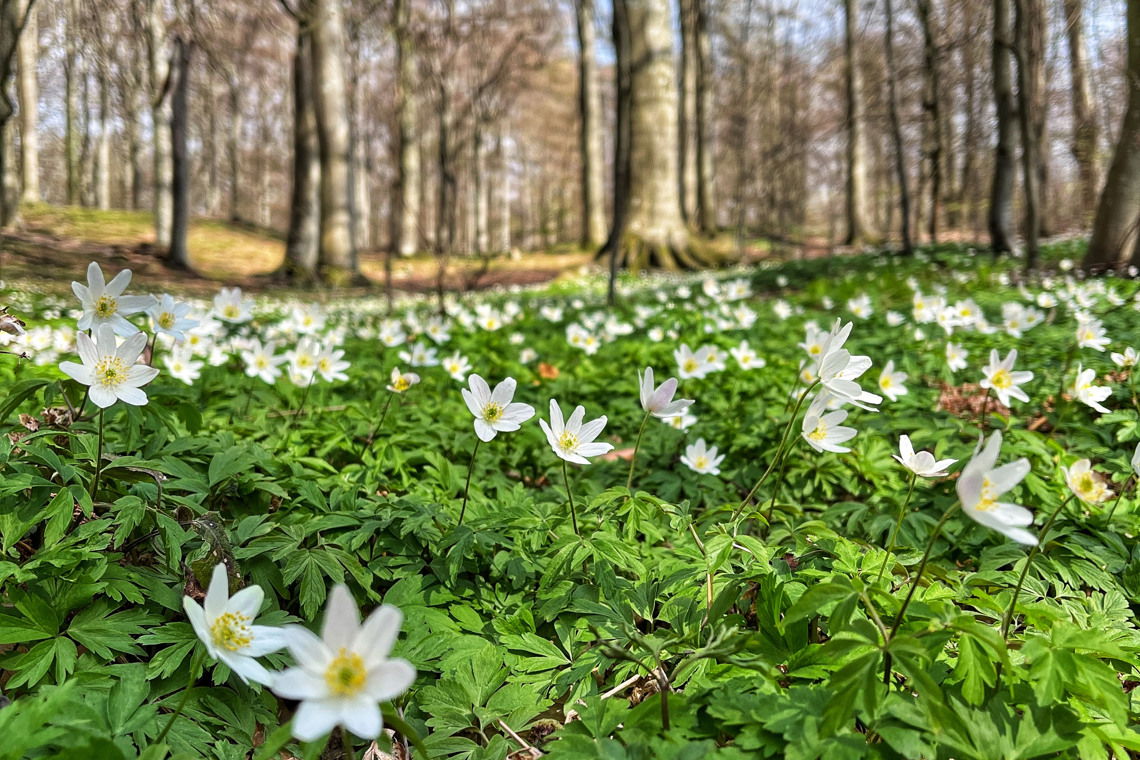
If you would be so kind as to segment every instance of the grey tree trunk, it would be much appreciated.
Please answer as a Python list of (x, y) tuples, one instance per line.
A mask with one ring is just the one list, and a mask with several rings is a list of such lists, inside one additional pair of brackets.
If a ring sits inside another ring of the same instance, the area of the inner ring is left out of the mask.
[(96, 206), (103, 211), (111, 208), (111, 133), (110, 124), (111, 90), (109, 65), (106, 61), (98, 68), (99, 104), (99, 131), (95, 159), (95, 188)]
[(494, 159), (496, 172), (498, 176), (498, 181), (492, 185), (497, 202), (498, 207), (497, 230), (495, 248), (496, 252), (507, 253), (511, 250), (511, 204), (510, 200), (511, 184), (511, 178), (506, 156), (504, 135), (501, 130), (497, 132)]
[(312, 53), (316, 116), (321, 168), (320, 202), (321, 208), (320, 233), (320, 267), (322, 278), (335, 284), (343, 284), (360, 279), (359, 268), (352, 230), (350, 150), (348, 106), (345, 82), (345, 40), (341, 0), (314, 0)]
[(847, 169), (846, 192), (846, 231), (843, 244), (852, 245), (863, 241), (868, 234), (866, 215), (866, 165), (864, 139), (863, 92), (862, 75), (858, 65), (857, 48), (857, 36), (859, 31), (858, 0), (844, 0), (845, 20), (844, 46), (846, 103), (847, 109), (846, 130), (847, 142), (846, 149)]
[(297, 283), (314, 284), (318, 277), (320, 213), (320, 192), (321, 170), (314, 100), (311, 52), (311, 34), (303, 18), (299, 25), (293, 64), (293, 107), (294, 111), (292, 184), (289, 225), (286, 244), (286, 254), (282, 274), (285, 279)]
[(1098, 186), (1097, 156), (1098, 128), (1089, 85), (1089, 69), (1084, 34), (1083, 11), (1083, 0), (1064, 0), (1064, 7), (1069, 48), (1069, 62), (1073, 117), (1072, 153), (1077, 164), (1079, 177), (1080, 221), (1082, 225), (1087, 224), (1095, 212)]
[(33, 203), (41, 200), (39, 177), (38, 122), (38, 87), (37, 64), (39, 53), (38, 21), (35, 7), (25, 2), (24, 7), (27, 20), (17, 46), (17, 59), (18, 78), (17, 82), (19, 110), (21, 186), (21, 202)]
[(708, 19), (708, 0), (693, 0), (697, 6), (696, 29), (697, 50), (696, 107), (696, 133), (695, 138), (697, 170), (697, 225), (701, 232), (711, 234), (717, 230), (717, 213), (714, 189), (714, 170), (711, 128), (713, 121), (711, 98), (713, 66), (711, 56), (711, 46)]
[(913, 249), (910, 228), (910, 200), (905, 159), (905, 151), (898, 106), (897, 85), (897, 72), (894, 55), (893, 9), (891, 0), (885, 0), (885, 37), (886, 69), (888, 92), (888, 107), (894, 153), (896, 174), (898, 184), (901, 224), (902, 252), (907, 255), (913, 254)]
[(698, 172), (696, 144), (698, 55), (696, 34), (697, 18), (696, 0), (680, 0), (680, 13), (681, 48), (678, 135), (680, 173), (678, 178), (682, 212), (687, 223), (695, 227), (697, 211), (697, 194)]
[(79, 12), (77, 0), (68, 0), (66, 11), (67, 21), (64, 64), (65, 114), (65, 126), (64, 145), (66, 180), (66, 198), (68, 205), (78, 205), (81, 201), (81, 178), (79, 134), (77, 121), (79, 117), (79, 100), (78, 85), (80, 77), (77, 43), (80, 35), (77, 29)]
[(18, 0), (0, 0), (0, 182), (0, 227), (7, 227), (18, 217), (18, 187), (9, 188), (10, 178), (15, 179), (14, 154), (12, 139), (11, 119), (15, 111), (10, 95), (17, 46), (28, 15), (27, 11), (33, 8)]
[(916, 0), (916, 9), (923, 36), (924, 85), (922, 106), (925, 116), (923, 124), (923, 139), (924, 171), (929, 192), (929, 201), (920, 198), (919, 203), (928, 203), (926, 218), (928, 239), (936, 244), (941, 211), (942, 189), (942, 173), (943, 123), (939, 109), (941, 97), (938, 54), (930, 0)]
[(241, 176), (240, 158), (241, 138), (243, 129), (242, 92), (246, 84), (241, 82), (235, 72), (231, 72), (228, 84), (228, 101), (230, 118), (226, 146), (229, 180), (228, 215), (231, 221), (237, 222), (241, 221), (240, 202)]
[(171, 238), (168, 258), (172, 265), (184, 269), (190, 268), (190, 260), (187, 242), (189, 215), (189, 197), (190, 171), (187, 144), (189, 120), (188, 99), (193, 48), (192, 44), (181, 38), (175, 38), (174, 45), (171, 103), (171, 144), (172, 152), (171, 175), (172, 179)]
[[(396, 105), (397, 111), (398, 147), (397, 187), (394, 201), (391, 250), (402, 256), (411, 256), (420, 247), (419, 232), (422, 181), (417, 119), (418, 108), (415, 51), (409, 28), (411, 0), (395, 0), (395, 23), (397, 84)], [(386, 281), (391, 281), (391, 255), (386, 260)]]
[(962, 60), (965, 96), (965, 125), (963, 139), (963, 158), (957, 198), (965, 220), (976, 236), (979, 225), (977, 210), (979, 206), (977, 192), (980, 185), (978, 168), (979, 140), (980, 134), (977, 101), (977, 48), (972, 40), (966, 39), (962, 49)]
[(147, 11), (146, 18), (150, 69), (153, 158), (152, 183), (153, 187), (152, 204), (154, 219), (156, 247), (167, 250), (171, 244), (173, 204), (173, 174), (171, 138), (171, 114), (169, 48), (163, 2), (159, 0), (147, 0)]
[(605, 241), (606, 227), (604, 204), (603, 157), (601, 127), (601, 105), (597, 74), (595, 46), (596, 41), (594, 0), (576, 0), (575, 5), (579, 48), (578, 71), (579, 148), (581, 167), (581, 195), (582, 199), (581, 222), (581, 245), (586, 248), (598, 247)]
[(1107, 172), (1104, 187), (1101, 193), (1088, 250), (1084, 263), (1087, 268), (1103, 268), (1117, 266), (1125, 258), (1133, 240), (1139, 241), (1132, 255), (1132, 264), (1140, 264), (1140, 236), (1136, 233), (1140, 225), (1140, 0), (1127, 0), (1127, 41), (1128, 57), (1127, 80), (1128, 92), (1127, 107), (1121, 126), (1112, 161)]
[(1018, 110), (1020, 133), (1022, 141), (1022, 162), (1025, 204), (1025, 226), (1026, 268), (1036, 267), (1039, 254), (1041, 180), (1040, 137), (1039, 124), (1043, 130), (1041, 115), (1044, 109), (1043, 94), (1037, 68), (1043, 65), (1044, 45), (1044, 8), (1039, 0), (1016, 0), (1016, 48), (1018, 52)]
[(991, 250), (995, 253), (1012, 251), (1011, 230), (1011, 212), (1014, 178), (1015, 116), (1010, 57), (1012, 46), (1009, 0), (993, 0), (992, 74), (996, 116), (996, 142), (988, 222)]
[(473, 155), (472, 182), (474, 222), (473, 227), (474, 233), (473, 248), (476, 254), (483, 254), (489, 251), (489, 207), (486, 186), (486, 160), (482, 130), (477, 126), (474, 137), (472, 147)]

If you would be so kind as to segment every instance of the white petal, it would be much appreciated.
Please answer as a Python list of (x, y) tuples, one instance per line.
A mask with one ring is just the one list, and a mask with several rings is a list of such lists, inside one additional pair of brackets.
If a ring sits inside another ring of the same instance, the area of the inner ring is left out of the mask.
[(328, 686), (323, 677), (314, 674), (301, 667), (293, 667), (276, 674), (271, 688), (275, 694), (285, 699), (310, 700), (324, 698), (328, 693)]
[(148, 404), (148, 398), (146, 393), (138, 388), (133, 388), (125, 385), (115, 389), (114, 394), (117, 398), (125, 403), (136, 406), (142, 406)]
[(230, 598), (226, 607), (227, 611), (243, 615), (251, 620), (256, 617), (261, 608), (264, 597), (264, 590), (258, 585), (254, 584), (241, 589)]
[(225, 563), (217, 563), (213, 569), (210, 583), (206, 593), (204, 607), (206, 618), (211, 625), (219, 616), (226, 612), (229, 599), (229, 579)]
[(118, 399), (117, 394), (106, 387), (101, 385), (91, 385), (89, 393), (90, 400), (99, 408), (107, 408), (113, 405)]
[(252, 681), (267, 686), (272, 686), (275, 678), (266, 668), (250, 656), (224, 650), (219, 650), (219, 659), (229, 667), (246, 683)]
[(343, 647), (349, 648), (360, 627), (359, 609), (345, 584), (337, 584), (331, 591), (326, 605), (324, 622), (321, 631), (321, 638), (330, 651), (336, 651)]
[[(117, 299), (129, 284), (132, 276), (131, 270), (123, 269), (109, 282), (105, 284), (104, 293), (109, 296)], [(100, 281), (103, 276), (100, 270), (98, 274)]]
[(373, 611), (364, 622), (349, 648), (364, 657), (366, 665), (369, 668), (385, 660), (397, 639), (403, 618), (401, 611), (392, 605), (382, 605)]
[(257, 657), (281, 650), (287, 645), (287, 635), (283, 629), (276, 627), (255, 625), (251, 626), (253, 641), (241, 650), (241, 653), (250, 656)]
[(481, 441), (486, 442), (493, 440), (496, 435), (496, 429), (481, 418), (477, 418), (474, 422), (474, 428), (477, 436)]
[(81, 384), (91, 386), (94, 382), (94, 370), (90, 367), (79, 364), (69, 361), (64, 361), (59, 364), (59, 369), (64, 373)]
[(406, 660), (397, 658), (385, 661), (369, 669), (367, 679), (367, 692), (372, 699), (378, 702), (384, 702), (392, 700), (402, 694), (414, 683), (416, 676), (415, 668)]
[(321, 700), (308, 699), (302, 702), (299, 706), (294, 716), (292, 726), (292, 735), (300, 741), (313, 741), (329, 734), (341, 721), (340, 700), (325, 699)]
[(517, 383), (514, 378), (508, 377), (498, 384), (492, 393), (490, 400), (504, 406), (510, 403), (515, 393)]
[(342, 703), (341, 712), (341, 721), (347, 730), (357, 736), (364, 739), (374, 739), (379, 736), (383, 726), (381, 710), (375, 701), (369, 698), (364, 693), (352, 700)]

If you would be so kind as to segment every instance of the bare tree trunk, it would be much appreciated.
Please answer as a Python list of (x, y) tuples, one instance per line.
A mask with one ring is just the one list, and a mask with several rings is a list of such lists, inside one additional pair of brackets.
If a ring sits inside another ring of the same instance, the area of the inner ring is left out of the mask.
[(1026, 268), (1036, 267), (1039, 254), (1040, 212), (1040, 135), (1036, 126), (1040, 112), (1045, 107), (1035, 68), (1041, 65), (1044, 51), (1044, 9), (1039, 0), (1016, 0), (1016, 43), (1018, 54), (1018, 103), (1020, 134), (1022, 141), (1022, 156), (1025, 209)]
[(246, 85), (240, 80), (235, 72), (230, 72), (228, 85), (229, 127), (226, 148), (229, 178), (228, 216), (232, 222), (241, 222), (240, 203), (241, 174), (240, 159), (241, 136), (243, 130), (242, 91)]
[(18, 0), (0, 0), (0, 182), (0, 227), (7, 227), (18, 217), (18, 188), (9, 188), (9, 177), (15, 175), (11, 122), (15, 109), (10, 97), (16, 51), (29, 7)]
[[(208, 111), (208, 117), (202, 161), (206, 168), (205, 208), (207, 216), (216, 217), (220, 214), (222, 175), (221, 168), (222, 122), (217, 109), (210, 107)], [(218, 101), (218, 94), (214, 78), (207, 69), (207, 83), (206, 88), (210, 104)]]
[(670, 5), (668, 0), (616, 0), (621, 12), (614, 15), (628, 28), (628, 55), (617, 63), (629, 76), (628, 125), (629, 151), (628, 187), (617, 187), (615, 195), (628, 191), (628, 203), (623, 228), (614, 226), (610, 243), (618, 245), (622, 261), (632, 270), (650, 267), (670, 269), (693, 268), (712, 264), (715, 260), (696, 245), (684, 221), (677, 178), (678, 99), (675, 75)]
[(66, 200), (68, 205), (79, 205), (81, 199), (79, 143), (79, 136), (77, 125), (79, 106), (78, 85), (80, 75), (78, 69), (79, 64), (77, 44), (80, 37), (77, 29), (79, 12), (77, 0), (68, 0), (66, 11), (67, 20), (64, 65), (65, 115), (65, 127), (64, 144), (66, 179)]
[[(395, 0), (395, 19), (397, 89), (398, 169), (393, 218), (391, 251), (403, 256), (411, 256), (419, 247), (419, 228), (422, 181), (417, 119), (418, 108), (415, 51), (409, 28), (410, 0)], [(391, 254), (386, 260), (386, 282), (391, 283)]]
[(859, 31), (858, 0), (844, 0), (845, 18), (844, 48), (845, 52), (845, 81), (847, 105), (847, 140), (846, 231), (843, 244), (852, 245), (861, 242), (868, 234), (866, 218), (866, 171), (865, 160), (862, 74), (858, 66), (857, 51), (857, 35)]
[(681, 57), (679, 82), (680, 88), (679, 94), (680, 108), (678, 119), (678, 140), (680, 173), (678, 178), (682, 212), (687, 223), (695, 227), (697, 208), (698, 167), (697, 162), (696, 139), (698, 70), (697, 57), (697, 13), (696, 0), (680, 0)]
[(603, 173), (604, 167), (601, 128), (601, 105), (597, 74), (595, 46), (596, 41), (594, 0), (575, 0), (579, 48), (578, 73), (579, 148), (581, 167), (581, 194), (582, 198), (581, 221), (581, 245), (585, 248), (592, 248), (603, 244), (606, 234)]
[(717, 230), (717, 210), (715, 205), (713, 151), (710, 131), (713, 120), (711, 100), (713, 65), (711, 57), (711, 45), (708, 24), (708, 0), (693, 0), (697, 6), (696, 31), (697, 51), (696, 106), (696, 133), (695, 137), (697, 172), (697, 226), (702, 233), (711, 234)]
[(489, 210), (486, 189), (486, 164), (482, 129), (477, 126), (473, 140), (473, 166), (472, 179), (474, 198), (474, 249), (477, 254), (483, 254), (489, 251)]
[(898, 107), (897, 84), (897, 72), (894, 56), (894, 36), (892, 0), (885, 0), (885, 18), (886, 22), (885, 37), (886, 68), (888, 92), (888, 107), (895, 158), (895, 166), (898, 185), (901, 223), (902, 252), (907, 255), (913, 254), (913, 248), (910, 229), (910, 200), (905, 159), (905, 151)]
[(99, 103), (99, 132), (95, 159), (95, 184), (96, 206), (103, 211), (111, 208), (111, 147), (110, 114), (111, 93), (109, 62), (102, 62), (98, 69)]
[(147, 0), (147, 23), (150, 69), (152, 126), (153, 130), (153, 206), (156, 246), (161, 249), (167, 249), (171, 246), (173, 202), (173, 175), (171, 137), (170, 68), (164, 5), (160, 0)]
[[(138, 44), (135, 40), (137, 35), (132, 34), (130, 47), (126, 54), (126, 60), (120, 62), (126, 69), (123, 79), (124, 85), (122, 100), (125, 138), (127, 149), (129, 166), (126, 172), (125, 193), (125, 203), (133, 210), (141, 209), (144, 184), (143, 154), (140, 123), (149, 109), (145, 106), (146, 97), (144, 92), (148, 66), (147, 57), (139, 54)], [(141, 30), (141, 0), (132, 0), (131, 11), (135, 18), (135, 23)]]
[(337, 284), (357, 280), (360, 276), (352, 232), (353, 215), (350, 206), (350, 155), (348, 111), (344, 71), (345, 43), (341, 0), (315, 0), (312, 50), (316, 116), (320, 149), (321, 179), (320, 267), (323, 278)]
[(923, 35), (924, 71), (923, 109), (925, 116), (923, 124), (923, 136), (924, 172), (928, 180), (929, 202), (920, 199), (920, 203), (927, 203), (927, 230), (929, 241), (936, 244), (941, 209), (942, 177), (942, 122), (939, 110), (940, 88), (937, 47), (931, 14), (931, 0), (916, 0), (916, 9)]
[(189, 198), (190, 172), (187, 139), (189, 120), (188, 100), (193, 47), (191, 43), (179, 37), (174, 40), (175, 55), (173, 59), (171, 111), (172, 193), (171, 239), (168, 259), (173, 266), (186, 269), (191, 266), (187, 242), (189, 215)]
[(294, 111), (292, 185), (290, 211), (283, 276), (291, 282), (314, 283), (318, 277), (320, 212), (320, 192), (321, 172), (313, 87), (313, 70), (311, 56), (311, 33), (303, 14), (300, 18), (293, 64), (293, 107)]
[(979, 121), (977, 111), (977, 50), (973, 40), (968, 37), (964, 42), (962, 50), (962, 59), (965, 95), (965, 124), (963, 140), (963, 159), (957, 197), (964, 219), (971, 230), (976, 230), (979, 226), (977, 210), (979, 208), (977, 191), (980, 186), (977, 156), (979, 152)]
[(1078, 166), (1080, 209), (1079, 221), (1082, 226), (1087, 225), (1095, 212), (1098, 184), (1096, 154), (1098, 138), (1098, 129), (1089, 86), (1088, 63), (1085, 46), (1083, 16), (1083, 0), (1064, 0), (1064, 7), (1068, 37), (1073, 119), (1072, 153)]
[(1127, 35), (1128, 65), (1126, 78), (1128, 90), (1127, 108), (1120, 128), (1118, 140), (1100, 197), (1088, 250), (1084, 263), (1087, 268), (1113, 267), (1121, 263), (1132, 244), (1137, 248), (1132, 253), (1132, 264), (1140, 266), (1140, 243), (1134, 244), (1129, 241), (1140, 241), (1137, 231), (1140, 226), (1140, 0), (1127, 0)]
[(504, 136), (501, 127), (496, 135), (495, 151), (494, 158), (498, 181), (492, 187), (497, 188), (496, 193), (499, 207), (498, 218), (498, 230), (495, 247), (498, 252), (509, 253), (511, 249), (511, 207), (510, 196), (511, 188), (509, 168), (506, 156)]
[(994, 253), (1012, 251), (1011, 230), (1011, 212), (1014, 179), (1015, 121), (1015, 111), (1010, 65), (1010, 52), (1012, 47), (1009, 0), (993, 0), (992, 72), (997, 124), (997, 133), (992, 186), (988, 219), (991, 248)]
[(37, 15), (34, 5), (29, 8), (28, 3), (36, 0), (25, 0), (24, 7), (27, 20), (17, 46), (18, 90), (21, 161), (21, 202), (33, 203), (41, 200), (39, 177), (38, 124), (38, 87), (37, 64), (39, 53), (39, 41)]

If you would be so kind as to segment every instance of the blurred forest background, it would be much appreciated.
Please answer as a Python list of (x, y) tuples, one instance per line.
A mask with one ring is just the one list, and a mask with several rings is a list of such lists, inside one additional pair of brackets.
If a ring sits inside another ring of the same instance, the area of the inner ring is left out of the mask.
[(692, 268), (763, 256), (775, 249), (806, 251), (869, 245), (909, 249), (927, 241), (970, 240), (999, 252), (1019, 250), (1033, 263), (1041, 237), (1091, 232), (1087, 265), (1110, 268), (1140, 257), (1140, 0), (527, 0), (0, 0), (0, 120), (4, 262), (50, 267), (58, 252), (99, 244), (170, 267), (276, 276), (281, 282), (342, 284), (388, 279), (403, 260), (431, 261), (442, 290), (449, 265), (535, 251), (632, 267)]

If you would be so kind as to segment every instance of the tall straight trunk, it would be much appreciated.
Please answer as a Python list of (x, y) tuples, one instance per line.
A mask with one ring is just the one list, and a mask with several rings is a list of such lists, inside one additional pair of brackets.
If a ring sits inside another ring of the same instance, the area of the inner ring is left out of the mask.
[(861, 242), (868, 234), (866, 215), (866, 165), (864, 139), (863, 92), (862, 77), (857, 58), (857, 36), (859, 31), (858, 0), (844, 0), (845, 20), (844, 48), (846, 104), (847, 109), (846, 130), (847, 143), (846, 148), (847, 169), (846, 190), (846, 231), (843, 242), (849, 246)]
[(18, 215), (19, 190), (17, 184), (18, 178), (15, 164), (14, 135), (12, 120), (15, 108), (10, 98), (16, 51), (27, 14), (28, 6), (17, 0), (0, 0), (0, 227), (6, 227), (14, 222)]
[(473, 140), (472, 190), (474, 197), (474, 226), (474, 235), (473, 248), (478, 255), (489, 251), (489, 212), (486, 189), (486, 162), (482, 131), (477, 126)]
[(1140, 0), (1127, 0), (1127, 105), (1112, 160), (1107, 172), (1104, 187), (1101, 193), (1085, 263), (1087, 268), (1101, 268), (1117, 266), (1124, 259), (1133, 240), (1137, 241), (1132, 256), (1132, 263), (1140, 266), (1140, 236), (1136, 233), (1140, 225)]
[(897, 90), (897, 72), (894, 55), (894, 38), (892, 0), (885, 0), (885, 16), (886, 20), (885, 41), (886, 68), (888, 92), (888, 107), (894, 153), (899, 200), (901, 224), (902, 252), (907, 255), (913, 254), (913, 249), (910, 228), (910, 200), (905, 159), (905, 150), (899, 114)]
[(692, 0), (697, 6), (696, 26), (697, 56), (695, 141), (697, 170), (697, 226), (702, 233), (714, 233), (717, 227), (714, 187), (714, 171), (711, 129), (713, 118), (711, 97), (713, 69), (708, 14), (708, 0)]
[(978, 165), (977, 157), (979, 152), (979, 121), (977, 113), (977, 51), (972, 39), (966, 39), (962, 48), (962, 60), (965, 96), (965, 123), (963, 139), (963, 158), (957, 196), (957, 202), (970, 229), (976, 231), (978, 227), (977, 203), (977, 190), (979, 186)]
[(927, 204), (927, 232), (930, 242), (936, 243), (941, 209), (942, 179), (942, 119), (939, 111), (940, 101), (940, 86), (938, 52), (932, 18), (931, 0), (916, 0), (916, 9), (923, 35), (924, 85), (922, 105), (925, 117), (923, 127), (924, 172), (928, 181), (929, 201), (919, 201)]
[(491, 187), (497, 199), (498, 210), (496, 242), (494, 247), (497, 252), (508, 253), (511, 248), (511, 204), (510, 200), (511, 180), (506, 155), (504, 135), (501, 126), (496, 135), (494, 159), (495, 169), (499, 179)]
[(37, 15), (35, 6), (28, 7), (27, 3), (36, 0), (25, 0), (24, 7), (26, 19), (25, 26), (17, 44), (17, 66), (18, 72), (17, 89), (19, 109), (21, 186), (21, 201), (27, 203), (39, 202), (41, 198), (39, 178), (38, 123), (38, 87), (37, 64), (39, 53), (39, 40)]
[(228, 215), (231, 221), (237, 222), (241, 221), (240, 204), (241, 183), (240, 162), (241, 137), (243, 129), (242, 93), (246, 85), (238, 79), (236, 73), (231, 73), (228, 85), (229, 127), (226, 144), (226, 150), (229, 179)]
[[(222, 176), (220, 167), (222, 138), (222, 120), (219, 116), (218, 109), (209, 107), (202, 161), (207, 175), (205, 193), (205, 209), (208, 216), (215, 217), (220, 213)], [(207, 70), (208, 83), (206, 88), (210, 103), (216, 102), (218, 95), (213, 77)]]
[(99, 67), (99, 132), (95, 160), (95, 190), (96, 206), (103, 211), (111, 208), (111, 145), (110, 114), (111, 94), (110, 73), (106, 64)]
[(359, 265), (353, 239), (350, 180), (350, 145), (348, 106), (345, 82), (345, 40), (341, 0), (314, 0), (312, 52), (316, 115), (321, 167), (320, 267), (323, 277), (337, 284), (359, 279)]
[(1063, 0), (1069, 49), (1069, 58), (1073, 119), (1072, 154), (1078, 166), (1080, 210), (1079, 220), (1082, 226), (1088, 224), (1095, 212), (1098, 185), (1096, 153), (1098, 138), (1098, 128), (1089, 85), (1089, 68), (1085, 46), (1083, 12), (1083, 0)]
[(283, 275), (290, 281), (311, 283), (317, 280), (319, 257), (320, 193), (321, 171), (314, 100), (311, 52), (311, 32), (303, 19), (297, 34), (293, 65), (293, 156), (290, 213)]
[(64, 64), (65, 116), (64, 145), (66, 180), (66, 200), (68, 205), (79, 205), (81, 198), (80, 137), (78, 128), (79, 110), (79, 97), (78, 86), (80, 78), (78, 49), (77, 44), (80, 37), (77, 31), (79, 8), (77, 0), (68, 0), (66, 8), (67, 25)]
[[(396, 68), (397, 72), (396, 117), (398, 134), (397, 183), (392, 217), (392, 251), (402, 256), (411, 256), (419, 247), (420, 209), (422, 185), (420, 151), (417, 123), (418, 108), (415, 49), (409, 28), (411, 0), (396, 0), (395, 8)], [(386, 258), (386, 283), (391, 280), (391, 256)]]
[(1025, 203), (1026, 268), (1035, 268), (1039, 256), (1040, 210), (1040, 134), (1037, 127), (1040, 112), (1044, 109), (1043, 96), (1035, 69), (1042, 64), (1044, 49), (1044, 9), (1039, 0), (1015, 0), (1015, 35), (1018, 64), (1018, 110), (1020, 133), (1022, 144), (1022, 167)]
[(579, 148), (581, 171), (581, 245), (586, 248), (597, 247), (605, 241), (606, 232), (603, 172), (604, 168), (601, 127), (601, 106), (600, 91), (597, 78), (595, 18), (595, 0), (575, 0), (578, 42), (579, 46), (578, 75)]
[(680, 174), (678, 178), (682, 212), (687, 223), (696, 226), (698, 169), (696, 145), (697, 95), (697, 5), (696, 0), (680, 0), (681, 55), (679, 83), (680, 110), (678, 117), (678, 141)]
[(171, 104), (171, 110), (172, 194), (171, 239), (168, 258), (172, 265), (182, 268), (190, 268), (190, 260), (187, 242), (189, 215), (189, 197), (190, 171), (187, 144), (189, 120), (188, 98), (190, 85), (190, 76), (193, 48), (191, 43), (179, 37), (174, 40)]
[[(121, 80), (123, 84), (122, 99), (124, 134), (129, 165), (125, 170), (124, 195), (126, 207), (135, 210), (142, 208), (144, 183), (144, 158), (140, 134), (146, 130), (141, 125), (148, 110), (145, 106), (145, 85), (149, 63), (145, 55), (140, 55), (138, 35), (132, 34), (125, 55), (120, 64), (125, 70)], [(131, 11), (136, 17), (135, 25), (141, 15), (141, 0), (132, 0)]]
[(996, 142), (988, 221), (991, 249), (995, 253), (1012, 251), (1011, 227), (1016, 119), (1012, 84), (1010, 55), (1012, 47), (1009, 0), (993, 0), (992, 75), (996, 117)]
[(147, 27), (150, 69), (153, 158), (152, 181), (153, 186), (152, 203), (154, 218), (156, 246), (163, 250), (171, 246), (173, 202), (173, 176), (171, 137), (171, 109), (169, 49), (164, 11), (165, 4), (159, 0), (147, 0)]

